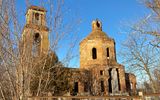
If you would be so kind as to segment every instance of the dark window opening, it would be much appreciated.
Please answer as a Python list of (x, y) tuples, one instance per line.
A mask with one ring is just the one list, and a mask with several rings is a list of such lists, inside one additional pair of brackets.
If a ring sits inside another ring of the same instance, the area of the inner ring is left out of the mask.
[(93, 59), (97, 59), (97, 52), (96, 48), (93, 48), (92, 51), (92, 57)]
[(39, 33), (35, 33), (33, 36), (33, 40), (32, 51), (32, 55), (35, 57), (39, 56), (40, 52), (40, 45), (41, 47), (40, 42), (41, 41), (40, 34)]
[(119, 70), (117, 69), (116, 68), (118, 80), (118, 85), (119, 91), (121, 91), (120, 82), (119, 74)]
[(88, 92), (88, 83), (86, 82), (84, 82), (84, 92)]
[(35, 33), (34, 38), (34, 42), (39, 43), (41, 39), (40, 36), (40, 34), (39, 33)]
[(39, 13), (35, 13), (35, 19), (38, 20), (39, 20)]
[(102, 70), (100, 70), (100, 75), (104, 75), (104, 71)]
[(130, 92), (131, 90), (129, 78), (129, 74), (127, 72), (125, 75), (126, 79), (126, 83), (127, 91)]
[(107, 55), (107, 59), (109, 56), (109, 48), (106, 49)]
[(98, 21), (97, 20), (96, 24), (99, 29), (100, 25)]
[(78, 93), (78, 82), (75, 82), (74, 85), (74, 93)]
[(108, 81), (109, 89), (109, 93), (112, 93), (112, 83), (111, 80), (112, 80), (111, 76), (112, 78), (111, 73), (112, 69), (110, 67), (109, 72), (109, 77)]
[(101, 81), (101, 92), (104, 92), (104, 81)]

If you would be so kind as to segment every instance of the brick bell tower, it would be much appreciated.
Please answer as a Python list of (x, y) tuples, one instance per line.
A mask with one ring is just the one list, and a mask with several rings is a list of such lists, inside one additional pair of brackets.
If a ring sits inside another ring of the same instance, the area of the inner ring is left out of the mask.
[[(26, 23), (23, 29), (22, 34), (22, 38), (19, 44), (20, 50), (20, 62), (21, 62), (17, 68), (17, 73), (16, 77), (17, 89), (18, 92), (16, 93), (20, 93), (19, 95), (23, 97), (25, 93), (26, 94), (29, 95), (30, 93), (30, 87), (29, 89), (31, 83), (29, 81), (31, 77), (29, 74), (32, 73), (33, 69), (33, 67), (37, 61), (37, 60), (39, 61), (42, 57), (46, 57), (43, 55), (47, 55), (49, 50), (49, 42), (48, 38), (49, 30), (46, 25), (46, 11), (44, 8), (35, 6), (31, 6), (27, 9), (26, 16)], [(24, 90), (25, 88), (25, 92)], [(37, 58), (39, 59), (36, 59)]]
[(26, 25), (24, 27), (22, 35), (22, 39), (24, 46), (25, 51), (24, 49), (23, 51), (28, 54), (36, 57), (41, 55), (44, 54), (48, 54), (49, 46), (49, 42), (48, 38), (49, 30), (46, 25), (46, 10), (44, 8), (35, 6), (30, 6), (27, 11), (26, 14)]

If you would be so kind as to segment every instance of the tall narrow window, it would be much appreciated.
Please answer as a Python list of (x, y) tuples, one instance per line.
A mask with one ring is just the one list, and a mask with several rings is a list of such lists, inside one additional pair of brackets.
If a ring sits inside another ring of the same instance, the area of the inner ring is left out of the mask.
[(93, 48), (92, 51), (92, 57), (93, 59), (97, 59), (97, 52), (96, 48)]
[(35, 13), (35, 19), (38, 20), (39, 20), (39, 13)]
[(35, 57), (39, 55), (40, 51), (40, 44), (41, 38), (39, 33), (35, 33), (33, 36), (33, 42), (32, 51), (32, 55)]
[(111, 80), (112, 80), (111, 76), (112, 78), (111, 73), (112, 69), (110, 68), (108, 72), (109, 72), (109, 76), (108, 83), (109, 88), (108, 92), (111, 93), (112, 93), (112, 83)]
[(106, 49), (107, 57), (108, 59), (109, 56), (109, 48)]
[(75, 82), (74, 85), (74, 93), (78, 93), (78, 82)]
[(101, 81), (101, 92), (104, 92), (104, 81)]
[(35, 23), (38, 24), (39, 24), (39, 13), (35, 13)]

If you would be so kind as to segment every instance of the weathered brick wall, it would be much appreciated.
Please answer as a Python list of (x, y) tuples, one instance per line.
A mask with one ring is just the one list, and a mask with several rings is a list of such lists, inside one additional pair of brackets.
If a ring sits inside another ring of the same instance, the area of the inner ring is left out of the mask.
[[(98, 26), (97, 27), (96, 29), (94, 25), (94, 29), (92, 29), (92, 31), (85, 39), (81, 41), (80, 46), (80, 68), (88, 68), (88, 66), (96, 64), (102, 65), (106, 65), (110, 62), (116, 62), (115, 45), (115, 44), (114, 40), (108, 37), (105, 33), (100, 30)], [(97, 54), (97, 58), (95, 59), (92, 58), (92, 49), (95, 48), (96, 48)], [(109, 48), (109, 57), (107, 57), (107, 50), (105, 49)]]
[[(115, 44), (114, 39), (110, 38), (102, 31), (102, 27), (101, 23), (97, 20), (92, 22), (92, 31), (85, 39), (81, 41), (80, 46), (80, 69), (86, 69), (92, 72), (93, 84), (94, 86), (91, 88), (97, 88), (100, 90), (95, 90), (99, 92), (99, 96), (101, 93), (101, 81), (104, 81), (104, 86), (105, 88), (103, 93), (105, 94), (103, 95), (107, 95), (109, 91), (109, 85), (108, 80), (110, 76), (109, 75), (109, 70), (115, 68), (118, 72), (117, 74), (120, 76), (118, 77), (119, 83), (119, 92), (126, 92), (126, 91), (125, 72), (124, 67), (121, 65), (117, 63), (116, 59)], [(94, 48), (96, 48), (97, 56), (97, 58), (95, 59), (93, 59), (92, 54), (93, 53), (92, 50)], [(109, 58), (107, 55), (107, 48), (109, 48)], [(104, 74), (102, 75), (101, 76), (100, 71), (104, 71)], [(94, 85), (94, 81), (95, 82), (97, 82), (96, 85)], [(97, 23), (99, 24), (101, 25), (97, 25)]]
[[(48, 37), (49, 31), (49, 30), (46, 25), (46, 12), (44, 8), (39, 7), (35, 6), (30, 6), (32, 7), (29, 7), (26, 13), (26, 24), (23, 30), (22, 36), (22, 40), (25, 41), (24, 44), (24, 45), (27, 44), (25, 45), (30, 45), (30, 53), (32, 50), (34, 40), (35, 42), (34, 37), (34, 36), (37, 32), (40, 36), (40, 46), (39, 50), (40, 54), (48, 54), (49, 46), (49, 44), (50, 46)], [(36, 21), (35, 16), (37, 12), (38, 16), (38, 23), (35, 23), (35, 19)]]

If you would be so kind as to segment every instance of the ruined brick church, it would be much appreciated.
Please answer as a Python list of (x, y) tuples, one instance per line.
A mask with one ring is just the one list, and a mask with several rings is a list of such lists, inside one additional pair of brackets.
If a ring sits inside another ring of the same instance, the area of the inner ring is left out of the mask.
[[(88, 36), (81, 41), (79, 45), (80, 53), (80, 68), (70, 68), (68, 69), (72, 71), (72, 76), (70, 77), (69, 82), (72, 86), (70, 87), (72, 91), (70, 91), (71, 95), (101, 95), (120, 94), (125, 93), (136, 92), (136, 79), (135, 75), (130, 73), (126, 73), (123, 65), (119, 64), (116, 59), (115, 41), (106, 34), (102, 29), (102, 23), (98, 20), (93, 20), (91, 26), (92, 29)], [(28, 8), (26, 15), (26, 23), (25, 27), (23, 31), (22, 38), (29, 37), (33, 37), (28, 40), (33, 42), (27, 42), (29, 43), (33, 43), (35, 42), (40, 44), (36, 50), (38, 50), (37, 54), (34, 55), (41, 55), (41, 53), (46, 54), (49, 50), (49, 40), (48, 38), (49, 30), (46, 25), (46, 10), (43, 8), (35, 6), (32, 6)], [(29, 31), (30, 35), (25, 33)], [(27, 44), (25, 45), (29, 45), (31, 44)], [(30, 47), (33, 48), (33, 46)]]

